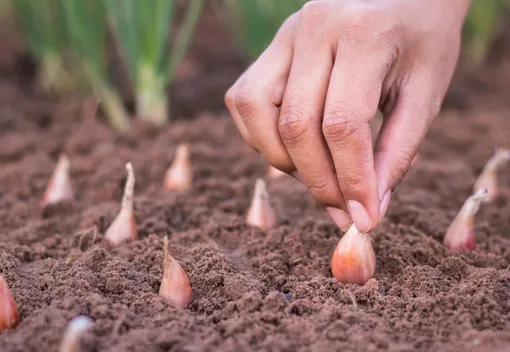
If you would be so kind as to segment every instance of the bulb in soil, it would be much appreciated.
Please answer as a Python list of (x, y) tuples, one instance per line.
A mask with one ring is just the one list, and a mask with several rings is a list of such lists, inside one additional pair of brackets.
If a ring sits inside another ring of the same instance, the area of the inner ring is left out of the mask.
[(287, 174), (283, 172), (276, 168), (271, 165), (268, 165), (267, 176), (268, 179), (270, 180), (274, 180), (286, 175)]
[(488, 195), (491, 200), (495, 198), (498, 194), (497, 173), (498, 169), (505, 163), (510, 160), (510, 149), (498, 149), (495, 153), (489, 160), (485, 166), (483, 171), (475, 182), (474, 187), (474, 192), (480, 189), (486, 189)]
[(133, 169), (131, 163), (127, 163), (126, 167), (128, 174), (121, 206), (121, 209), (119, 213), (107, 230), (105, 234), (105, 239), (109, 241), (112, 245), (117, 245), (130, 239), (137, 240), (137, 228), (133, 210), (133, 203), (135, 180)]
[(375, 254), (372, 247), (370, 235), (365, 233), (360, 233), (354, 225), (351, 226), (341, 239), (338, 244), (333, 254), (331, 264), (332, 275), (341, 283), (353, 283), (362, 285), (375, 275), (376, 261)]
[(58, 162), (49, 182), (44, 193), (41, 203), (43, 207), (47, 205), (54, 204), (65, 201), (70, 201), (74, 198), (71, 184), (69, 171), (70, 167), (70, 162), (68, 157), (63, 153), (59, 158)]
[(277, 223), (275, 213), (270, 203), (269, 197), (266, 184), (262, 179), (257, 179), (255, 186), (254, 195), (250, 207), (248, 211), (246, 220), (248, 225), (254, 226), (259, 228), (264, 231), (266, 231), (275, 227)]
[(79, 316), (72, 319), (69, 323), (66, 330), (62, 341), (60, 347), (59, 352), (79, 352), (79, 341), (84, 332), (88, 330), (93, 324), (93, 321), (89, 318), (85, 316)]
[(190, 305), (192, 298), (192, 290), (190, 282), (187, 275), (181, 266), (168, 252), (168, 239), (165, 235), (164, 242), (163, 275), (163, 278), (160, 286), (159, 295), (166, 299), (170, 304), (179, 309), (184, 309)]
[(455, 218), (447, 230), (443, 240), (444, 246), (453, 251), (461, 249), (473, 250), (475, 247), (474, 220), (474, 216), (477, 212), (480, 206), (481, 202), (486, 201), (490, 199), (486, 189), (479, 189), (476, 193), (468, 198)]
[(183, 144), (178, 146), (175, 157), (172, 163), (166, 172), (164, 182), (164, 186), (167, 191), (178, 191), (183, 192), (189, 190), (192, 186), (192, 179), (193, 175), (192, 170), (192, 166), (190, 160), (189, 149), (187, 145)]
[(18, 308), (10, 291), (7, 283), (2, 275), (0, 275), (0, 332), (7, 329), (11, 329), (17, 326), (19, 322), (20, 318)]

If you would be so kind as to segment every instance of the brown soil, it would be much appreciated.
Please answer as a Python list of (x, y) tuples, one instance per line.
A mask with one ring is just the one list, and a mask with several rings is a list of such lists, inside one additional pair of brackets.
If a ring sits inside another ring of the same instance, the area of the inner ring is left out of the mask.
[[(492, 82), (463, 74), (456, 82), (470, 82), (471, 89), (457, 83), (449, 97), (449, 108), (434, 123), (422, 149), (421, 158), (394, 194), (387, 217), (372, 236), (377, 259), (377, 275), (363, 287), (338, 284), (328, 271), (331, 254), (342, 233), (293, 178), (287, 177), (271, 182), (270, 191), (281, 225), (267, 234), (246, 225), (244, 219), (255, 179), (265, 175), (264, 162), (242, 142), (226, 113), (214, 115), (197, 111), (219, 109), (223, 90), (240, 71), (240, 60), (233, 54), (220, 53), (207, 39), (200, 40), (189, 59), (197, 65), (195, 72), (180, 83), (191, 88), (174, 99), (182, 105), (177, 115), (198, 115), (195, 119), (178, 121), (160, 131), (137, 121), (126, 135), (113, 132), (101, 121), (81, 117), (77, 109), (34, 94), (26, 79), (10, 70), (20, 59), (0, 59), (0, 273), (4, 275), (19, 306), (22, 321), (16, 329), (0, 334), (0, 351), (56, 351), (67, 322), (76, 315), (89, 315), (96, 323), (83, 339), (81, 351), (333, 351), (508, 351), (510, 335), (510, 166), (500, 173), (502, 195), (491, 204), (483, 206), (476, 220), (477, 250), (452, 255), (440, 244), (444, 231), (471, 190), (473, 182), (495, 147), (510, 147), (510, 107), (504, 96), (491, 94), (510, 80), (509, 67), (487, 69), (482, 76), (497, 78)], [(140, 239), (112, 249), (100, 237), (118, 211), (125, 177), (124, 163), (132, 161), (137, 176), (135, 210)], [(169, 235), (171, 253), (179, 260), (191, 279), (194, 297), (190, 308), (179, 312), (158, 296), (162, 267), (162, 237)], [(76, 202), (40, 211), (39, 202), (58, 155), (63, 150), (72, 158), (71, 174), (77, 193)], [(162, 176), (180, 140), (190, 143), (196, 181), (192, 190), (186, 194), (162, 193)], [(204, 22), (198, 38), (206, 38), (213, 24)], [(200, 100), (207, 95), (213, 97), (210, 104)], [(100, 232), (94, 243), (94, 227)], [(226, 41), (218, 34), (216, 43)]]

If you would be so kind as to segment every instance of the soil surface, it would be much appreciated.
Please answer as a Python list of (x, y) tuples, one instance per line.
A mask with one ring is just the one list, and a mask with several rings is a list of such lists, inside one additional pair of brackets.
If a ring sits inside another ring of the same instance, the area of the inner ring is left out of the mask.
[[(376, 276), (363, 286), (338, 284), (329, 271), (330, 256), (342, 234), (323, 210), (319, 208), (297, 181), (287, 176), (270, 182), (269, 188), (280, 226), (266, 233), (246, 225), (244, 220), (256, 178), (265, 176), (265, 165), (261, 157), (244, 144), (226, 113), (208, 113), (221, 109), (221, 94), (242, 69), (241, 61), (231, 46), (220, 52), (211, 37), (225, 46), (226, 38), (210, 29), (219, 24), (206, 17), (181, 79), (176, 84), (177, 117), (193, 115), (193, 119), (181, 119), (160, 130), (136, 120), (128, 134), (114, 133), (101, 119), (81, 113), (79, 106), (44, 98), (18, 70), (24, 65), (19, 55), (11, 57), (3, 53), (21, 51), (5, 39), (0, 62), (0, 272), (4, 275), (20, 308), (21, 322), (16, 329), (0, 333), (0, 351), (56, 351), (68, 321), (77, 315), (89, 315), (95, 323), (82, 340), (81, 351), (382, 351), (509, 351), (510, 337), (510, 165), (500, 172), (501, 195), (492, 203), (483, 205), (476, 219), (477, 248), (474, 252), (449, 253), (441, 244), (443, 234), (472, 189), (473, 182), (496, 147), (510, 147), (510, 108), (507, 97), (510, 68), (502, 61), (476, 75), (460, 72), (447, 100), (445, 111), (433, 124), (421, 151), (420, 159), (395, 192), (386, 218), (372, 236), (377, 259)], [(101, 237), (117, 213), (126, 176), (124, 164), (131, 160), (136, 176), (135, 214), (141, 239), (112, 249)], [(188, 273), (193, 289), (193, 301), (188, 310), (176, 310), (157, 295), (162, 275), (162, 237), (169, 235), (170, 251)], [(71, 173), (77, 200), (41, 211), (38, 205), (60, 152), (66, 152), (71, 157)], [(194, 170), (194, 189), (184, 194), (162, 192), (162, 178), (179, 142), (189, 142)]]

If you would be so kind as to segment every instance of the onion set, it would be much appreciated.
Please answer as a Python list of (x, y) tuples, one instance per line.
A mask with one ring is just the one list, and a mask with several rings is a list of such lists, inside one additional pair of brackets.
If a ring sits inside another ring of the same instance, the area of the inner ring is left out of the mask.
[(479, 189), (476, 193), (468, 198), (463, 205), (461, 209), (447, 230), (443, 240), (444, 246), (453, 251), (462, 249), (473, 250), (475, 247), (474, 220), (474, 216), (479, 209), (481, 203), (490, 199), (486, 189)]
[(261, 179), (257, 179), (255, 186), (254, 193), (249, 210), (248, 209), (246, 220), (247, 224), (262, 229), (260, 230), (266, 231), (276, 227), (277, 221), (275, 213), (270, 203), (267, 187), (265, 181)]
[(131, 163), (127, 163), (126, 167), (128, 175), (125, 185), (124, 193), (121, 205), (121, 209), (117, 216), (105, 233), (105, 239), (113, 245), (118, 245), (121, 243), (130, 239), (135, 240), (137, 239), (137, 228), (133, 208), (133, 203), (135, 180), (134, 172)]
[(372, 247), (370, 235), (366, 233), (360, 233), (353, 224), (343, 236), (337, 245), (334, 251), (331, 262), (331, 268), (333, 276), (340, 282), (345, 284), (350, 283), (361, 285), (365, 284), (368, 280), (374, 276), (376, 265), (376, 261), (375, 254)]

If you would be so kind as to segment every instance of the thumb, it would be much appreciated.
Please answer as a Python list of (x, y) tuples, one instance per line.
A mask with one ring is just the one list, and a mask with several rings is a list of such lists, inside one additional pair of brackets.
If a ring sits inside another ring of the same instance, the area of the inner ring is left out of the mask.
[(374, 161), (378, 184), (378, 192), (381, 203), (381, 218), (383, 217), (388, 205), (392, 190), (399, 184), (407, 172), (412, 161), (418, 149), (421, 144), (432, 121), (438, 115), (444, 95), (434, 89), (435, 85), (431, 76), (423, 72), (412, 77), (400, 92), (392, 110), (384, 121), (376, 145), (374, 153)]

